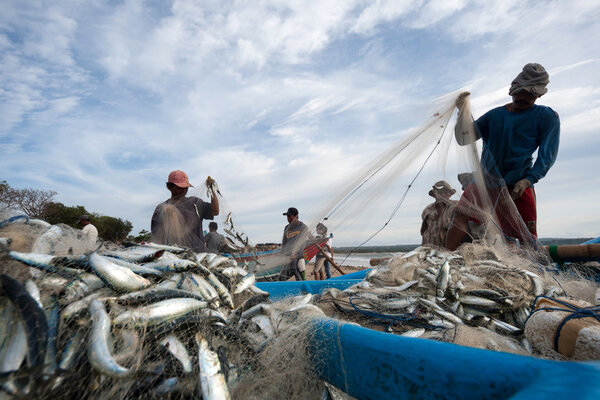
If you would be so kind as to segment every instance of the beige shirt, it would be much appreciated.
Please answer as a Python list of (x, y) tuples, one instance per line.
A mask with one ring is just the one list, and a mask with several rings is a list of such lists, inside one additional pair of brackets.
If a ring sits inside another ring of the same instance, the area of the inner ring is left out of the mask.
[(425, 224), (426, 222), (426, 228), (422, 235), (422, 245), (430, 244), (445, 248), (446, 235), (451, 224), (454, 210), (459, 202), (452, 200), (447, 200), (447, 203), (443, 202), (437, 204), (441, 205), (441, 212), (438, 212), (438, 208), (436, 207), (436, 203), (429, 204), (424, 210), (422, 214), (422, 219)]
[(86, 225), (86, 226), (82, 228), (82, 231), (84, 235), (87, 239), (90, 244), (95, 244), (98, 237), (98, 232), (96, 227), (90, 223)]

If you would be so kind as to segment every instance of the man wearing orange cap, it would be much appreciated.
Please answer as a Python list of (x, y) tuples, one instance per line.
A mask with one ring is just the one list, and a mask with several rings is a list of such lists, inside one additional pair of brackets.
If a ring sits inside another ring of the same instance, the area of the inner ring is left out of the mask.
[(171, 198), (157, 206), (152, 217), (151, 227), (152, 241), (156, 243), (177, 245), (186, 247), (198, 252), (205, 252), (206, 248), (203, 235), (202, 223), (204, 219), (211, 220), (219, 213), (219, 204), (215, 189), (211, 187), (211, 199), (210, 204), (195, 196), (186, 197), (189, 187), (192, 187), (185, 172), (176, 169), (169, 174), (166, 186), (171, 193)]

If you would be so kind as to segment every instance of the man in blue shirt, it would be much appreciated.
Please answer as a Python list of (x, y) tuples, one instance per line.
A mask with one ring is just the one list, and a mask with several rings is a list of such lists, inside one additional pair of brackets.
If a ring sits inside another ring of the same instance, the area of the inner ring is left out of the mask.
[[(540, 64), (531, 63), (524, 66), (522, 71), (511, 84), (509, 94), (512, 98), (512, 103), (492, 109), (474, 122), (475, 138), (468, 134), (468, 129), (461, 129), (465, 124), (457, 123), (455, 136), (459, 145), (467, 145), (480, 138), (484, 139), (481, 159), (481, 165), (485, 184), (500, 226), (505, 234), (528, 243), (537, 240), (535, 192), (533, 185), (543, 178), (554, 163), (558, 152), (560, 125), (558, 114), (549, 107), (534, 104), (536, 100), (548, 91), (546, 86), (549, 82), (548, 74)], [(452, 226), (448, 232), (446, 247), (454, 251), (464, 240), (469, 219), (477, 222), (476, 213), (467, 211), (482, 207), (482, 200), (474, 184), (469, 184), (459, 202)], [(460, 95), (457, 101), (459, 112), (459, 120), (473, 120), (469, 115), (464, 115), (464, 99), (469, 93), (465, 92)], [(520, 228), (523, 224), (513, 219), (511, 209), (515, 206), (526, 227), (526, 231)], [(507, 204), (511, 201), (503, 198), (501, 190), (506, 187), (514, 204)], [(537, 150), (538, 154), (534, 164), (532, 155)]]

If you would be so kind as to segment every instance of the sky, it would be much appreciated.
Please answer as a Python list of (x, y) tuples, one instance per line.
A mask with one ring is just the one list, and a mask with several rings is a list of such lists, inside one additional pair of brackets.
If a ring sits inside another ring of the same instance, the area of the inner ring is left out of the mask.
[[(209, 174), (219, 183), (225, 207), (235, 215), (236, 224), (255, 242), (279, 242), (286, 221), (282, 214), (290, 205), (299, 208), (301, 220), (311, 221), (365, 166), (429, 118), (437, 98), (470, 90), (474, 117), (510, 101), (507, 87), (527, 62), (541, 63), (550, 73), (548, 92), (537, 103), (552, 107), (561, 117), (561, 140), (557, 163), (535, 187), (538, 201), (538, 232), (541, 237), (600, 237), (600, 180), (597, 174), (600, 157), (600, 2), (593, 0), (536, 1), (404, 0), (168, 1), (52, 1), (3, 0), (0, 16), (0, 178), (14, 187), (55, 190), (57, 201), (132, 221), (134, 234), (149, 227), (155, 205), (170, 197), (164, 185), (170, 170), (185, 170), (196, 188), (188, 194), (208, 199), (202, 184)], [(370, 244), (420, 243), (421, 210), (434, 199), (426, 195), (433, 182), (443, 178), (459, 189), (456, 173), (461, 169), (450, 157), (446, 168), (440, 170), (430, 163), (409, 191), (398, 215)], [(354, 245), (384, 222), (394, 202), (372, 200), (347, 230), (336, 230), (336, 245)], [(389, 195), (400, 199), (404, 191)]]

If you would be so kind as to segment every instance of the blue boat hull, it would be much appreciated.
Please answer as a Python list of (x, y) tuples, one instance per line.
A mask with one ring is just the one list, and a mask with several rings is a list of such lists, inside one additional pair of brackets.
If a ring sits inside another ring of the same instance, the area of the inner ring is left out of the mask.
[[(472, 348), (422, 339), (408, 338), (375, 331), (336, 320), (324, 318), (313, 321), (314, 329), (309, 348), (315, 370), (319, 376), (357, 399), (549, 399), (600, 399), (600, 362), (576, 362), (554, 361)], [(359, 281), (358, 278), (322, 281), (258, 283), (261, 289), (269, 291), (274, 299), (305, 293), (318, 293), (326, 287), (335, 287), (341, 290)]]

